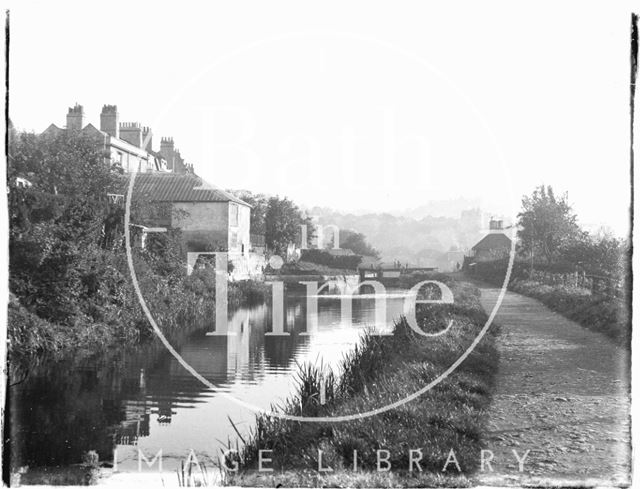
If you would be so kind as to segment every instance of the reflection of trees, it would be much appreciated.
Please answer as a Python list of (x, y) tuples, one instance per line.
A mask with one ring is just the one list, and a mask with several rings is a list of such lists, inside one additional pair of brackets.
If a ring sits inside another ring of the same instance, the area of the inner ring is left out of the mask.
[[(9, 450), (11, 468), (24, 465), (43, 466), (81, 463), (83, 451), (96, 450), (102, 460), (111, 460), (115, 443), (134, 442), (138, 436), (149, 436), (149, 417), (154, 400), (145, 396), (145, 389), (150, 393), (161, 390), (161, 385), (166, 384), (170, 355), (160, 342), (153, 342), (141, 347), (104, 352), (90, 356), (68, 358), (54, 362), (45, 362), (33, 369), (25, 381), (8, 389), (7, 428), (5, 438)], [(188, 340), (190, 332), (186, 330), (172, 337), (173, 344), (178, 346)], [(141, 370), (160, 373), (158, 378), (154, 374), (142, 377)], [(169, 392), (163, 399), (172, 404), (172, 396)], [(198, 382), (200, 393), (204, 387)]]
[(304, 341), (308, 341), (308, 337), (290, 336), (265, 336), (264, 349), (265, 359), (267, 364), (270, 369), (285, 369), (289, 367), (296, 351), (299, 346), (300, 340), (304, 337)]
[(104, 395), (105, 387), (113, 380), (110, 373), (102, 376), (96, 371), (65, 371), (63, 365), (55, 365), (57, 367), (33, 377), (10, 393), (10, 427), (11, 467), (17, 467), (23, 465), (46, 465), (80, 463), (83, 452), (90, 449), (96, 450), (102, 458), (110, 458), (113, 446), (114, 425), (122, 419), (123, 413), (118, 403), (110, 402)]
[[(39, 466), (80, 463), (84, 451), (96, 449), (101, 460), (112, 460), (113, 448), (118, 444), (136, 444), (140, 437), (150, 436), (152, 420), (162, 424), (169, 424), (181, 407), (193, 406), (206, 401), (213, 393), (173, 358), (160, 341), (129, 349), (108, 351), (88, 357), (67, 359), (54, 363), (43, 364), (23, 382), (10, 388), (9, 441), (12, 468), (24, 465)], [(229, 330), (237, 332), (236, 336), (207, 336), (204, 331), (179, 331), (170, 341), (190, 365), (217, 387), (237, 382), (255, 381), (271, 370), (290, 368), (296, 355), (310, 343), (310, 337), (299, 334), (306, 329), (306, 309), (304, 296), (286, 297), (282, 314), (285, 331), (291, 332), (290, 336), (265, 336), (265, 332), (272, 331), (272, 310), (266, 306), (236, 311), (230, 317)], [(339, 304), (320, 301), (319, 314), (321, 324), (328, 324), (340, 316)]]

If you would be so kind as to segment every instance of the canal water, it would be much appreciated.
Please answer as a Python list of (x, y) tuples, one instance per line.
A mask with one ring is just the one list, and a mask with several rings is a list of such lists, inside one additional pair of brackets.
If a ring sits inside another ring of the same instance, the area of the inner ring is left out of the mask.
[(342, 316), (341, 297), (333, 295), (318, 297), (317, 326), (307, 333), (306, 297), (295, 291), (285, 291), (282, 315), (288, 336), (267, 335), (272, 329), (273, 312), (269, 305), (238, 309), (229, 314), (229, 329), (236, 335), (214, 336), (205, 334), (215, 326), (188, 332), (171, 340), (172, 344), (182, 358), (216, 388), (208, 387), (194, 377), (157, 340), (142, 346), (101, 352), (34, 367), (22, 382), (10, 388), (10, 411), (11, 421), (10, 448), (13, 467), (78, 464), (87, 450), (97, 450), (101, 461), (117, 461), (119, 471), (137, 471), (140, 452), (150, 460), (162, 449), (163, 470), (174, 470), (193, 451), (200, 462), (211, 463), (218, 460), (220, 449), (237, 441), (236, 429), (245, 436), (255, 426), (255, 412), (234, 400), (265, 409), (279, 405), (295, 391), (297, 365), (312, 362), (335, 367), (346, 352), (352, 349), (366, 328), (374, 327), (381, 331), (390, 331), (394, 320), (401, 315), (406, 291), (389, 291), (384, 298), (387, 309), (383, 318), (375, 311), (376, 300), (370, 295), (354, 296), (350, 318)]

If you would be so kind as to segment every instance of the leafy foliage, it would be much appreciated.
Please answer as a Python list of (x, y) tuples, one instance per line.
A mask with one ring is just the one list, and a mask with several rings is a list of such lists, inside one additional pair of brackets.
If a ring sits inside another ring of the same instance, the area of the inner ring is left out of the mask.
[(346, 230), (340, 230), (340, 240), (339, 247), (343, 249), (348, 249), (354, 252), (355, 254), (363, 256), (371, 256), (379, 259), (380, 253), (369, 243), (368, 243), (365, 235), (355, 231), (344, 229)]
[[(113, 244), (119, 224), (121, 232), (122, 210), (109, 205), (106, 194), (119, 188), (122, 177), (118, 169), (105, 162), (104, 154), (94, 140), (81, 134), (68, 135), (64, 133), (47, 137), (23, 133), (13, 135), (9, 147), (8, 172), (10, 227), (10, 287), (24, 305), (44, 319), (67, 324), (96, 315), (95, 305), (116, 304), (123, 280), (100, 256), (101, 250)], [(31, 186), (19, 185), (19, 178), (26, 178)], [(93, 306), (89, 307), (81, 298), (90, 299)]]
[(307, 244), (310, 244), (314, 234), (314, 228), (312, 220), (293, 202), (287, 198), (281, 198), (277, 196), (267, 196), (263, 194), (253, 194), (247, 191), (235, 191), (234, 194), (252, 206), (250, 227), (253, 234), (264, 234), (266, 247), (272, 252), (284, 256), (290, 244), (300, 245), (302, 225), (307, 227)]
[(522, 252), (529, 254), (542, 255), (549, 263), (560, 255), (562, 249), (581, 237), (582, 233), (577, 223), (577, 219), (568, 202), (567, 194), (557, 197), (551, 187), (541, 185), (534, 190), (531, 196), (524, 196), (522, 200), (522, 211), (518, 214), (520, 228), (518, 232)]

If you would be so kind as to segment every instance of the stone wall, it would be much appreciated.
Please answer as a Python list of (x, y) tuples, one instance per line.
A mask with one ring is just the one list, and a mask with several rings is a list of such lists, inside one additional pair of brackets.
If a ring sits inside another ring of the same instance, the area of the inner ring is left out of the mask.
[(217, 249), (224, 249), (228, 244), (229, 237), (228, 226), (229, 214), (227, 202), (195, 202), (183, 203), (177, 202), (173, 204), (171, 223), (172, 228), (180, 228), (185, 242), (190, 251), (213, 251)]

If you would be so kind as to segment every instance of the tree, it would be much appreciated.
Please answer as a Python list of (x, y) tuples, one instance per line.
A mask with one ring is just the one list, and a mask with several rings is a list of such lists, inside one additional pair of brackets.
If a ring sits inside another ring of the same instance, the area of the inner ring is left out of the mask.
[(379, 259), (379, 251), (375, 249), (372, 245), (368, 243), (364, 234), (355, 231), (347, 230), (340, 230), (339, 236), (340, 240), (339, 244), (342, 249), (349, 249), (358, 255), (367, 256), (372, 256)]
[(271, 251), (284, 256), (290, 244), (300, 245), (301, 233), (301, 226), (306, 225), (307, 229), (307, 246), (310, 245), (315, 235), (315, 227), (312, 220), (294, 203), (286, 198), (275, 197), (262, 194), (255, 194), (247, 190), (227, 190), (231, 193), (251, 206), (251, 215), (250, 222), (251, 234), (265, 235), (265, 245)]
[(577, 268), (592, 274), (615, 277), (624, 277), (628, 264), (628, 248), (625, 242), (608, 233), (591, 235), (587, 233), (583, 233), (578, 239), (574, 240), (562, 248), (562, 260), (571, 264)]
[[(9, 193), (10, 228), (12, 233), (19, 233), (39, 222), (54, 222), (69, 238), (80, 239), (84, 237), (94, 241), (102, 233), (103, 227), (111, 212), (119, 212), (108, 205), (107, 193), (122, 192), (123, 186), (122, 170), (105, 161), (104, 151), (94, 138), (80, 133), (63, 132), (55, 135), (37, 135), (29, 133), (14, 133), (9, 143), (7, 178)], [(19, 177), (29, 180), (31, 187), (25, 187), (18, 184)]]
[(289, 245), (300, 240), (301, 232), (301, 226), (307, 225), (307, 237), (308, 241), (313, 234), (313, 227), (311, 219), (303, 214), (301, 210), (290, 200), (286, 198), (282, 199), (278, 197), (271, 197), (268, 201), (265, 216), (265, 242), (267, 247), (274, 252), (278, 254), (284, 255)]
[[(7, 183), (9, 189), (10, 239), (10, 289), (20, 298), (21, 303), (45, 319), (68, 324), (94, 310), (98, 294), (94, 278), (99, 275), (104, 289), (120, 287), (118, 274), (100, 256), (100, 247), (106, 245), (105, 232), (121, 222), (121, 210), (108, 205), (107, 192), (118, 192), (123, 186), (121, 172), (106, 161), (102, 148), (94, 139), (77, 133), (42, 136), (26, 133), (12, 133), (9, 143), (8, 154)], [(20, 184), (20, 179), (28, 179), (29, 185)], [(109, 303), (109, 299), (104, 297), (104, 304)]]
[(268, 197), (262, 194), (253, 194), (247, 191), (232, 192), (232, 193), (252, 207), (250, 218), (250, 228), (252, 234), (264, 235), (266, 231), (265, 220), (268, 203)]
[(582, 238), (582, 232), (577, 223), (577, 219), (568, 202), (568, 198), (565, 193), (560, 197), (556, 196), (551, 186), (541, 185), (535, 189), (531, 196), (524, 196), (522, 200), (522, 210), (518, 215), (520, 248), (525, 254), (530, 255), (543, 256), (549, 264), (561, 255), (561, 251), (571, 243)]

